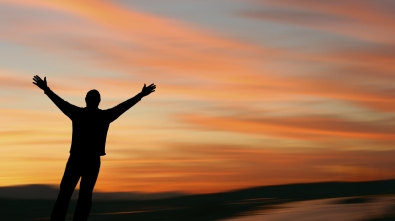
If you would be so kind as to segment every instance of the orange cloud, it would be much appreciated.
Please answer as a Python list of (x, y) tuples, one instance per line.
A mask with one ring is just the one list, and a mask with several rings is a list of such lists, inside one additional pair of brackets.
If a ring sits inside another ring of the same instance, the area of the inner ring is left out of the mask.
[(171, 190), (175, 189), (190, 192), (198, 192), (202, 193), (220, 191), (262, 185), (303, 182), (343, 180), (349, 181), (383, 179), (395, 177), (393, 170), (395, 165), (392, 159), (395, 151), (368, 151), (364, 150), (352, 151), (340, 151), (324, 149), (318, 150), (289, 150), (271, 148), (229, 145), (217, 145), (175, 144), (162, 151), (146, 151), (146, 155), (140, 158), (150, 157), (149, 161), (124, 160), (117, 164), (107, 158), (102, 162), (108, 166), (103, 169), (97, 188), (103, 191), (130, 189), (153, 192)]
[(374, 122), (364, 122), (352, 121), (334, 117), (277, 117), (244, 118), (236, 116), (230, 117), (213, 117), (197, 115), (186, 115), (177, 117), (182, 121), (206, 130), (217, 130), (251, 134), (265, 136), (274, 136), (286, 138), (309, 140), (322, 140), (346, 138), (365, 140), (394, 140), (393, 133), (395, 132), (392, 126), (384, 123)]

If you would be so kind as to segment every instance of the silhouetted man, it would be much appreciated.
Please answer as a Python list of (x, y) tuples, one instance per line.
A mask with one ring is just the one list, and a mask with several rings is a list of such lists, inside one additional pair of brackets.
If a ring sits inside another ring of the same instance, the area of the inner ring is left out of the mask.
[(144, 97), (155, 91), (156, 85), (152, 84), (147, 87), (145, 84), (141, 92), (132, 98), (112, 108), (106, 110), (102, 110), (98, 108), (101, 99), (98, 90), (92, 90), (88, 92), (85, 99), (86, 103), (86, 108), (81, 108), (73, 105), (65, 101), (53, 92), (47, 85), (46, 78), (42, 79), (37, 75), (33, 77), (33, 83), (43, 90), (45, 93), (63, 113), (71, 119), (73, 128), (70, 154), (60, 186), (60, 191), (52, 212), (51, 221), (64, 221), (67, 211), (71, 196), (81, 176), (79, 197), (73, 219), (73, 221), (85, 221), (88, 219), (91, 207), (92, 194), (98, 175), (100, 168), (100, 156), (105, 155), (105, 143), (109, 124), (138, 102)]

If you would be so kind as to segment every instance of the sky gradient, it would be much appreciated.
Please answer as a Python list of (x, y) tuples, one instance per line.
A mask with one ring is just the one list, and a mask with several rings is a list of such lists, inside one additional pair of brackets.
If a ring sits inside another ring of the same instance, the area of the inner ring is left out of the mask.
[(390, 0), (337, 0), (331, 1), (305, 0), (220, 0), (216, 1), (186, 0), (145, 1), (141, 0), (89, 1), (58, 1), (0, 0), (0, 104), (1, 136), (0, 186), (31, 184), (59, 184), (68, 157), (71, 138), (71, 122), (31, 80), (34, 75), (46, 76), (50, 88), (68, 102), (84, 108), (86, 92), (92, 89), (100, 91), (102, 99), (100, 109), (107, 109), (139, 93), (144, 83), (157, 85), (157, 91), (148, 96), (110, 125), (106, 148), (107, 156), (102, 157), (102, 167), (95, 189), (99, 191), (140, 191), (145, 192), (178, 191), (201, 193), (221, 191), (261, 185), (336, 180), (354, 181), (395, 178), (395, 73), (395, 3)]

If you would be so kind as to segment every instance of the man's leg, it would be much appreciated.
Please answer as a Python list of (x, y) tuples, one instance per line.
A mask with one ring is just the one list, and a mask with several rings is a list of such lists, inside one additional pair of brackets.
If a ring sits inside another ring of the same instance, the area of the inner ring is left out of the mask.
[(76, 209), (74, 214), (73, 221), (85, 221), (88, 219), (91, 208), (92, 202), (92, 193), (99, 173), (100, 167), (100, 158), (99, 156), (92, 159), (87, 159), (84, 163), (84, 168), (82, 172), (78, 202), (77, 201)]
[(53, 209), (50, 221), (64, 221), (67, 211), (71, 196), (80, 177), (80, 174), (78, 166), (78, 162), (76, 162), (70, 155), (70, 157), (66, 165), (65, 171), (60, 185), (60, 191), (57, 199)]

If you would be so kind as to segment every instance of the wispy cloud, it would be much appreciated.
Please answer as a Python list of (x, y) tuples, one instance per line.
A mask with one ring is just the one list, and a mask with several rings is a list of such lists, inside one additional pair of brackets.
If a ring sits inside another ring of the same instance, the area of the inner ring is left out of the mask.
[(264, 136), (272, 135), (273, 136), (279, 136), (285, 138), (313, 140), (322, 140), (346, 138), (373, 140), (393, 140), (393, 125), (386, 122), (361, 122), (327, 116), (283, 117), (258, 117), (260, 118), (234, 116), (224, 117), (213, 117), (201, 115), (187, 115), (178, 117), (183, 121), (195, 125), (199, 128), (206, 130), (214, 130), (229, 131), (237, 133), (245, 133)]
[(395, 42), (391, 36), (395, 36), (395, 30), (392, 24), (395, 18), (391, 12), (391, 8), (394, 7), (393, 3), (386, 1), (368, 1), (348, 0), (344, 1), (338, 0), (329, 2), (309, 0), (295, 1), (288, 0), (282, 1), (264, 0), (266, 1), (254, 1), (258, 4), (268, 5), (273, 10), (252, 11), (244, 13), (246, 16), (269, 20), (313, 28), (314, 29), (326, 31), (330, 33), (335, 33), (361, 40), (379, 43), (385, 43), (393, 45)]

